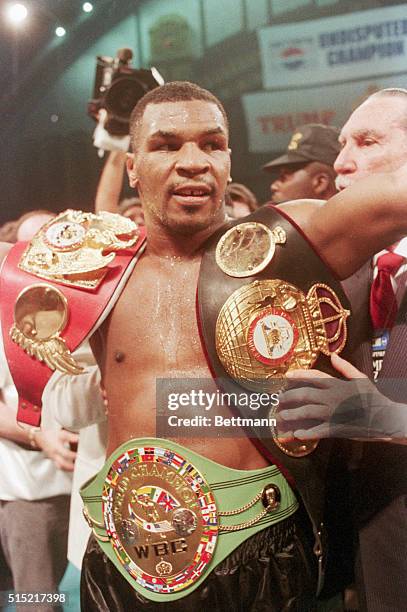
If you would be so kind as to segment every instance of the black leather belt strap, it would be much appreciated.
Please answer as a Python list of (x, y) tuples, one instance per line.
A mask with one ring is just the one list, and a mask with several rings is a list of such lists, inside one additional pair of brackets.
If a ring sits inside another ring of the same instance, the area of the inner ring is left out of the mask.
[[(333, 289), (345, 308), (349, 308), (349, 303), (338, 281), (305, 237), (290, 220), (275, 207), (266, 205), (248, 217), (223, 227), (210, 238), (202, 261), (198, 286), (198, 303), (201, 331), (209, 362), (215, 378), (221, 379), (221, 385), (226, 392), (251, 393), (229, 378), (216, 354), (215, 333), (216, 323), (220, 310), (225, 302), (235, 290), (256, 280), (269, 279), (282, 279), (295, 285), (306, 293), (314, 283), (325, 283)], [(220, 237), (232, 226), (249, 221), (254, 221), (265, 224), (271, 229), (278, 225), (285, 230), (287, 238), (286, 243), (277, 245), (274, 256), (270, 263), (261, 273), (245, 278), (230, 277), (221, 270), (215, 261), (215, 250)], [(264, 437), (264, 430), (253, 427), (249, 434), (265, 455), (291, 474), (313, 524), (315, 536), (320, 531), (323, 520), (324, 504), (325, 476), (331, 443), (327, 440), (321, 440), (316, 450), (308, 456), (299, 458), (286, 455), (274, 444), (272, 436)], [(328, 357), (321, 354), (314, 367), (335, 375)], [(346, 348), (342, 354), (346, 357)], [(239, 408), (235, 408), (239, 415)]]

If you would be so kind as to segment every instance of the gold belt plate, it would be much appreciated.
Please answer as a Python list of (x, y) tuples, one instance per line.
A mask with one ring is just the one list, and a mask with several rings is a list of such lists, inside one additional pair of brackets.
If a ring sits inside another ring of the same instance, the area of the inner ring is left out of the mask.
[(329, 355), (334, 352), (339, 353), (344, 347), (347, 336), (346, 320), (350, 312), (342, 307), (339, 299), (331, 288), (321, 283), (313, 285), (307, 294), (292, 284), (280, 279), (255, 281), (238, 289), (227, 299), (218, 316), (216, 326), (216, 350), (221, 363), (230, 376), (244, 387), (252, 390), (275, 391), (281, 384), (281, 380), (289, 369), (310, 368), (316, 361), (320, 352)]
[(142, 586), (156, 593), (175, 593), (187, 587), (200, 578), (212, 559), (219, 531), (215, 501), (208, 484), (193, 464), (177, 453), (164, 448), (155, 446), (132, 449), (120, 455), (112, 465), (105, 480), (102, 499), (105, 527), (118, 560), (132, 577)]
[[(346, 319), (351, 313), (343, 308), (338, 297), (330, 287), (321, 283), (313, 285), (306, 294), (294, 285), (280, 279), (253, 282), (236, 290), (226, 301), (219, 313), (216, 325), (216, 348), (218, 356), (226, 372), (243, 387), (255, 391), (277, 392), (285, 386), (285, 374), (290, 370), (302, 368), (309, 369), (314, 365), (320, 353), (327, 355), (340, 352), (346, 343), (347, 335)], [(315, 449), (318, 443), (314, 440), (304, 442), (289, 436), (279, 436), (276, 426), (271, 431), (278, 447), (288, 455), (299, 457), (307, 455)]]
[(9, 332), (10, 338), (29, 355), (46, 364), (50, 369), (73, 375), (82, 373), (85, 369), (78, 364), (72, 356), (64, 339), (60, 334), (64, 329), (68, 320), (68, 303), (66, 298), (60, 290), (48, 284), (41, 283), (27, 286), (18, 296), (14, 308), (14, 323)]
[(23, 254), (19, 263), (19, 268), (40, 278), (70, 286), (88, 289), (94, 289), (98, 287), (107, 272), (107, 266), (115, 259), (115, 252), (133, 246), (139, 238), (138, 226), (130, 220), (120, 215), (103, 211), (97, 214), (73, 210), (68, 210), (63, 212), (40, 229), (30, 242)]

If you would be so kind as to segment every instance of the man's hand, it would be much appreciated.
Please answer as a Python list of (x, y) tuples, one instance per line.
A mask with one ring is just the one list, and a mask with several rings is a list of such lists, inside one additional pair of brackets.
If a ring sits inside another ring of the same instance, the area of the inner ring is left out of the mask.
[(117, 151), (125, 154), (128, 152), (130, 145), (130, 135), (118, 136), (113, 136), (104, 128), (107, 120), (107, 111), (104, 109), (100, 109), (98, 113), (98, 123), (93, 135), (93, 143), (95, 147), (103, 152), (106, 151)]
[(393, 402), (378, 392), (375, 386), (366, 376), (345, 360), (334, 354), (331, 358), (332, 364), (338, 372), (350, 380), (340, 380), (318, 370), (297, 370), (289, 372), (287, 376), (291, 381), (301, 383), (302, 387), (289, 389), (280, 396), (280, 405), (278, 431), (292, 430), (297, 439), (342, 438), (391, 441), (398, 443), (405, 443), (407, 427), (407, 406)]
[(66, 471), (73, 471), (77, 452), (70, 450), (70, 444), (77, 444), (79, 438), (78, 434), (67, 431), (63, 429), (58, 430), (51, 430), (39, 431), (35, 433), (35, 441), (38, 446), (49, 458), (53, 460), (56, 466), (60, 469)]

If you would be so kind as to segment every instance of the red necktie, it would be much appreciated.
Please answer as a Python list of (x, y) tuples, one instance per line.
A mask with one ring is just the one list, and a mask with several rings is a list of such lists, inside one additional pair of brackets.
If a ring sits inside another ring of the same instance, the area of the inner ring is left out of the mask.
[(389, 329), (393, 326), (397, 313), (398, 307), (396, 297), (394, 293), (390, 277), (395, 275), (397, 271), (404, 261), (405, 258), (392, 252), (387, 252), (379, 257), (377, 261), (377, 275), (372, 284), (370, 296), (370, 313), (374, 329)]

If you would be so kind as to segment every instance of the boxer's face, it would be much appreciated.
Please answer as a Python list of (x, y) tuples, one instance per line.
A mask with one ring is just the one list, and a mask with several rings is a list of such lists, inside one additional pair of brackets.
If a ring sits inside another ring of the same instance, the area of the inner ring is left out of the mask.
[(342, 130), (339, 139), (342, 149), (335, 162), (334, 168), (338, 175), (336, 181), (337, 188), (342, 190), (360, 179), (376, 173), (393, 171), (397, 169), (407, 161), (407, 102), (400, 97), (381, 96), (368, 100), (355, 110)]
[(186, 234), (192, 234), (223, 222), (225, 214), (223, 206), (224, 194), (230, 172), (230, 152), (228, 148), (228, 132), (223, 115), (214, 103), (198, 100), (193, 101), (169, 102), (147, 105), (143, 116), (137, 140), (137, 150), (127, 163), (131, 186), (137, 187), (143, 206), (146, 222), (155, 223), (170, 230)]

